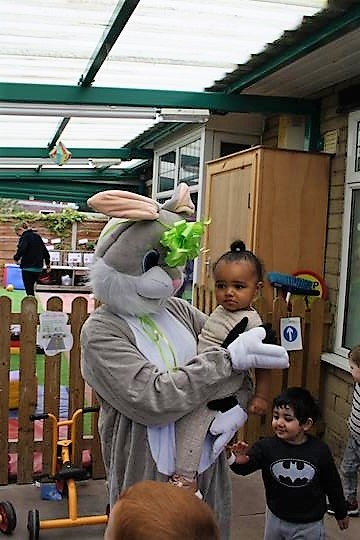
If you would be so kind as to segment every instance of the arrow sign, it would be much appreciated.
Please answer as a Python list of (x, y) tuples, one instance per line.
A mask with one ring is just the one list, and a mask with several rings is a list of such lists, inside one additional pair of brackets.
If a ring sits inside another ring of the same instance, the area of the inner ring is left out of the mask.
[(302, 350), (301, 322), (300, 317), (294, 317), (290, 318), (281, 318), (280, 323), (281, 345), (287, 350)]

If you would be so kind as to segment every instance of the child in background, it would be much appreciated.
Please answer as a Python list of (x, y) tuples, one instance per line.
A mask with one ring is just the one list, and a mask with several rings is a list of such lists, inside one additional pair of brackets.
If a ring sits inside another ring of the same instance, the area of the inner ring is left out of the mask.
[(236, 474), (247, 475), (261, 469), (267, 503), (264, 540), (270, 540), (306, 538), (306, 540), (319, 540), (325, 538), (323, 517), (326, 512), (326, 495), (332, 505), (340, 531), (348, 528), (347, 506), (338, 471), (328, 446), (321, 440), (308, 433), (319, 417), (318, 405), (308, 390), (298, 387), (293, 387), (287, 389), (274, 399), (272, 426), (275, 436), (264, 438), (258, 441), (249, 449), (247, 444), (243, 442), (236, 443), (230, 447), (231, 454), (228, 460), (231, 468)]
[(148, 480), (137, 483), (125, 490), (111, 510), (107, 527), (105, 533), (104, 540), (216, 540), (220, 540), (220, 532), (211, 508), (205, 502), (201, 501), (189, 490), (180, 490), (166, 483)]
[[(224, 342), (229, 333), (237, 325), (242, 325), (242, 330), (247, 330), (262, 325), (261, 318), (251, 305), (263, 284), (263, 270), (261, 262), (251, 251), (245, 249), (245, 243), (239, 240), (232, 243), (229, 251), (224, 254), (215, 262), (213, 270), (216, 300), (218, 305), (207, 321), (199, 337), (198, 352), (204, 352), (207, 348), (215, 346), (227, 346)], [(169, 481), (178, 486), (196, 489), (196, 477), (199, 467), (204, 440), (210, 425), (216, 415), (216, 411), (210, 409), (205, 405), (180, 419), (176, 424), (176, 440), (182, 442), (176, 446), (176, 472)], [(252, 381), (248, 371), (241, 372), (231, 378), (227, 384), (221, 389), (221, 395), (213, 395), (220, 406), (220, 411), (224, 412), (230, 408), (227, 403), (233, 406), (238, 402), (242, 409), (248, 409), (250, 413), (261, 415), (266, 413), (270, 381), (270, 371), (266, 369), (255, 369), (256, 384), (254, 394), (249, 404), (252, 393)], [(220, 398), (236, 393), (236, 399), (225, 401), (223, 409)], [(244, 423), (247, 417), (246, 413), (242, 411)]]
[[(359, 516), (359, 510), (357, 498), (358, 474), (358, 469), (360, 465), (360, 345), (358, 345), (349, 352), (349, 361), (350, 371), (354, 381), (354, 387), (351, 411), (348, 421), (349, 432), (349, 436), (341, 464), (342, 480), (345, 496), (347, 501), (348, 513), (349, 516)], [(334, 508), (329, 504), (328, 511), (329, 514), (334, 514)]]

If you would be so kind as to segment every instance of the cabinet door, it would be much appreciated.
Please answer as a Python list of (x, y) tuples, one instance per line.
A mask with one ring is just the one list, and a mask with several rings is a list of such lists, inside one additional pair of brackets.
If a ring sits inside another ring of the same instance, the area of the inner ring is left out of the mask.
[(243, 240), (247, 247), (251, 249), (252, 239), (253, 205), (252, 195), (255, 181), (255, 163), (254, 159), (255, 154), (251, 153), (250, 155), (221, 159), (208, 164), (207, 181), (206, 187), (204, 216), (211, 221), (206, 230), (203, 244), (204, 252), (200, 264), (200, 283), (207, 287), (211, 286), (212, 274), (212, 266), (219, 256), (230, 249), (230, 244), (235, 240)]

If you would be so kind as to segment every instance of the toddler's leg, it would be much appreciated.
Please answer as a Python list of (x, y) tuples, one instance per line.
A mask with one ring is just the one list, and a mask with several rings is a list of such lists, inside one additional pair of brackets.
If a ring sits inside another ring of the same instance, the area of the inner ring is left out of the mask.
[(200, 461), (203, 443), (210, 425), (216, 415), (216, 411), (210, 411), (205, 404), (194, 411), (185, 416), (176, 422), (176, 474), (191, 480), (195, 479)]
[(360, 445), (350, 434), (350, 436), (345, 449), (341, 465), (342, 478), (345, 497), (351, 504), (357, 501), (357, 482), (358, 478), (357, 471), (360, 461)]
[[(191, 480), (195, 479), (198, 469), (204, 440), (211, 423), (217, 414), (217, 410), (211, 410), (205, 405), (199, 407), (176, 422), (176, 474)], [(240, 388), (244, 378), (243, 374), (238, 374), (229, 378), (224, 384), (221, 389), (214, 393), (214, 399), (219, 399), (232, 394)]]

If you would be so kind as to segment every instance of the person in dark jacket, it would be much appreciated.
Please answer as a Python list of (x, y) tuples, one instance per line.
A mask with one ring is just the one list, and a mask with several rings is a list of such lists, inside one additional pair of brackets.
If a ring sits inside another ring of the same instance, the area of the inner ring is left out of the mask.
[(290, 387), (273, 400), (273, 415), (272, 426), (275, 436), (258, 440), (250, 449), (245, 442), (237, 442), (229, 448), (231, 454), (228, 459), (232, 471), (241, 475), (246, 475), (261, 469), (267, 503), (264, 540), (287, 540), (303, 538), (307, 540), (319, 540), (325, 538), (323, 517), (327, 509), (326, 495), (334, 509), (335, 517), (341, 530), (347, 529), (349, 524), (347, 513), (347, 506), (339, 474), (329, 448), (323, 441), (309, 433), (320, 413), (316, 402), (308, 390), (298, 387)]
[(14, 256), (14, 260), (20, 264), (24, 286), (27, 295), (35, 296), (34, 286), (43, 270), (45, 261), (47, 272), (50, 272), (50, 255), (40, 235), (30, 228), (27, 222), (23, 222), (15, 226), (15, 232), (20, 238), (17, 246), (17, 250)]

